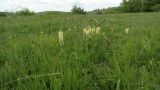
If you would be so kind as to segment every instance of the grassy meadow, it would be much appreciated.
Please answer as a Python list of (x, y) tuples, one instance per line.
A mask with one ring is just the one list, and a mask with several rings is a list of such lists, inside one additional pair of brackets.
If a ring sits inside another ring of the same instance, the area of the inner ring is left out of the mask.
[[(85, 15), (63, 14), (39, 14), (31, 16), (22, 16), (0, 17), (0, 90), (160, 90), (160, 13), (145, 13), (141, 14), (135, 13), (131, 13), (129, 14), (118, 14), (96, 15)], [(82, 30), (88, 26), (95, 28), (100, 27), (101, 29), (99, 34), (85, 35)], [(59, 40), (58, 33), (60, 30), (63, 31), (64, 38), (64, 45), (60, 45)], [(128, 31), (126, 32), (127, 27)]]

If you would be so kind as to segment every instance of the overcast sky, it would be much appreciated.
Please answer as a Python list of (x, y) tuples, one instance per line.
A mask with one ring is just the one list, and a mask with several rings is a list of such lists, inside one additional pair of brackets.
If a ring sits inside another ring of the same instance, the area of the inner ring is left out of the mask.
[(106, 8), (116, 6), (118, 6), (122, 0), (0, 0), (0, 11), (13, 11), (18, 10), (22, 8), (28, 8), (33, 11), (37, 12), (46, 11), (70, 11), (73, 5), (75, 4), (80, 6), (86, 10), (88, 11), (93, 10), (99, 8)]

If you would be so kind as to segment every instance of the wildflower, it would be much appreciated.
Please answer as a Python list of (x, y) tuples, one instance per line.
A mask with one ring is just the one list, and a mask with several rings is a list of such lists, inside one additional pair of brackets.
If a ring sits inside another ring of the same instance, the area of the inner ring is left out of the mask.
[(88, 30), (88, 34), (91, 34), (92, 33), (92, 29), (89, 25)]
[(100, 27), (95, 28), (91, 28), (89, 25), (88, 27), (83, 29), (84, 34), (87, 36), (92, 36), (94, 34), (100, 34)]
[(96, 30), (95, 28), (92, 28), (91, 31), (92, 34), (94, 34)]
[(64, 45), (63, 36), (63, 32), (61, 31), (59, 31), (58, 35), (59, 33), (59, 41), (60, 45)]
[(84, 35), (85, 34), (87, 33), (87, 29), (85, 27), (83, 30)]
[(89, 25), (88, 27), (83, 29), (84, 34), (87, 36), (91, 34), (92, 33), (92, 29)]
[(96, 30), (96, 34), (100, 34), (100, 27), (97, 27)]
[(130, 33), (129, 32), (129, 28), (126, 28), (125, 31), (126, 34)]

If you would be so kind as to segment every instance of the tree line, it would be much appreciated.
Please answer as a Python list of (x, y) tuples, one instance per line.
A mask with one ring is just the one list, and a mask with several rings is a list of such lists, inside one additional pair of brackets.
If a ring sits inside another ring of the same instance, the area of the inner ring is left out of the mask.
[(160, 11), (160, 0), (123, 0), (123, 1), (120, 6), (119, 9), (120, 7), (122, 11), (127, 12), (149, 12)]
[[(160, 0), (122, 0), (124, 1), (120, 4), (121, 5), (117, 7), (113, 7), (106, 9), (97, 9), (90, 12), (87, 12), (82, 8), (78, 6), (74, 5), (71, 10), (71, 13), (76, 14), (84, 14), (88, 13), (95, 14), (106, 14), (110, 13), (114, 14), (119, 13), (130, 13), (134, 12), (132, 13), (137, 12), (153, 12), (160, 11)], [(21, 10), (16, 12), (16, 15), (34, 15), (35, 13), (26, 8), (25, 8)], [(2, 12), (1, 11), (0, 16), (6, 16), (7, 14)]]
[[(117, 7), (113, 7), (106, 9), (97, 9), (92, 11), (92, 13), (98, 14), (102, 14), (115, 13), (127, 13), (142, 12), (153, 12), (160, 11), (160, 0), (122, 0), (124, 1), (120, 4), (121, 5)], [(75, 5), (74, 5), (71, 11), (72, 13), (77, 14), (84, 14), (86, 13), (85, 10), (80, 7), (79, 7)]]

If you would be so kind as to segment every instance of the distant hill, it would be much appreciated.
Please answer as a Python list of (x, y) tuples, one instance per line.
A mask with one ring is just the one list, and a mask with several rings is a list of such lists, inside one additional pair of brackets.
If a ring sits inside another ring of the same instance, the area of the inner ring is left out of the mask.
[(40, 12), (36, 14), (67, 14), (71, 12), (67, 12), (57, 11), (43, 11), (45, 12)]
[[(42, 12), (35, 13), (35, 14), (42, 15), (46, 15), (59, 14), (69, 14), (71, 12), (67, 12), (57, 11), (46, 11)], [(0, 12), (0, 17), (5, 17), (11, 15), (15, 15), (17, 13), (5, 12)]]

